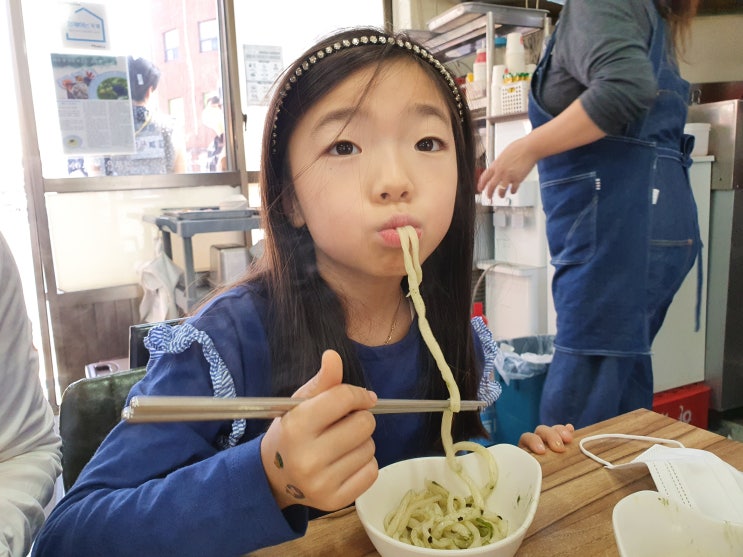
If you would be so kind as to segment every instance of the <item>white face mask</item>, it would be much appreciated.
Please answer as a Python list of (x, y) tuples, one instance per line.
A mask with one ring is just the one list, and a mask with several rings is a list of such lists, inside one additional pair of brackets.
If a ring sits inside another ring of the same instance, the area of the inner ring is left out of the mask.
[[(715, 519), (743, 524), (743, 473), (731, 466), (709, 451), (686, 448), (679, 441), (651, 437), (617, 434), (607, 434), (585, 437), (578, 444), (585, 455), (611, 469), (620, 469), (643, 465), (647, 466), (659, 492), (671, 499)], [(615, 465), (600, 458), (584, 448), (584, 443), (606, 438), (614, 438), (649, 441), (655, 444), (628, 463)], [(669, 448), (669, 444), (677, 446)]]

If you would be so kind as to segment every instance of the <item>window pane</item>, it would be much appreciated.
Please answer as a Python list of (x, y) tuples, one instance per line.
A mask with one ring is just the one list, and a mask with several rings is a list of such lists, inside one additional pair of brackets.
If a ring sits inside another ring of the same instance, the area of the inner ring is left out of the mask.
[[(140, 279), (137, 269), (152, 259), (156, 252), (155, 241), (161, 235), (154, 225), (143, 222), (143, 214), (158, 214), (166, 207), (186, 207), (213, 206), (239, 193), (239, 187), (219, 186), (80, 193), (68, 193), (61, 195), (47, 195), (46, 202), (57, 286), (62, 291), (69, 292), (139, 283)], [(209, 270), (209, 244), (241, 243), (243, 233), (235, 232), (198, 234), (192, 238), (196, 272)], [(176, 234), (172, 235), (174, 262), (184, 267), (182, 241)], [(70, 218), (74, 215), (85, 215), (85, 218)]]
[[(48, 179), (111, 173), (118, 174), (156, 174), (168, 172), (208, 172), (208, 153), (217, 135), (223, 132), (225, 122), (220, 100), (218, 118), (212, 112), (204, 123), (205, 96), (220, 96), (222, 89), (221, 53), (218, 47), (217, 0), (100, 0), (95, 4), (59, 3), (52, 17), (37, 18), (32, 15), (49, 11), (49, 0), (22, 0), (31, 77), (30, 91), (37, 120), (43, 175)], [(87, 42), (72, 42), (60, 29), (77, 29), (105, 23), (105, 37), (92, 49)], [(136, 89), (149, 90), (149, 71), (130, 72), (130, 59), (149, 61), (160, 74), (156, 85), (142, 101), (133, 100)], [(212, 48), (204, 49), (198, 40), (203, 28)], [(102, 7), (102, 16), (72, 10)], [(180, 99), (180, 108), (171, 108), (173, 99)], [(144, 158), (146, 163), (129, 163)], [(153, 164), (158, 157), (163, 164)]]
[(164, 35), (164, 45), (165, 49), (164, 58), (167, 61), (172, 61), (177, 59), (178, 55), (179, 39), (178, 30), (169, 30)]
[(216, 19), (205, 21), (199, 23), (200, 48), (201, 52), (206, 52), (218, 49), (218, 28)]
[[(257, 2), (245, 0), (235, 0), (235, 13), (242, 106), (243, 114), (248, 115), (245, 136), (247, 170), (258, 170), (260, 165), (261, 138), (266, 111), (266, 95), (268, 87), (277, 73), (313, 44), (320, 37), (340, 28), (358, 25), (369, 25), (384, 27), (383, 0), (355, 0), (350, 10), (348, 0), (315, 0), (304, 2), (293, 0), (276, 0), (269, 2)], [(272, 56), (262, 58), (258, 53), (262, 50)], [(274, 63), (278, 70), (274, 72)], [(281, 58), (276, 65), (276, 58)]]

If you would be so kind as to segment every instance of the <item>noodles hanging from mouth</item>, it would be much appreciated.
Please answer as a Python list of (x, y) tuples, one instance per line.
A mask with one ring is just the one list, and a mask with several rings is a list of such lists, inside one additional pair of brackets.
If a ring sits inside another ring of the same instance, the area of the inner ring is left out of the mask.
[[(507, 533), (507, 526), (501, 517), (486, 512), (485, 502), (494, 489), (497, 481), (497, 467), (493, 455), (484, 447), (477, 443), (466, 441), (454, 443), (451, 432), (453, 413), (459, 411), (461, 399), (459, 389), (439, 345), (434, 336), (425, 315), (425, 305), (419, 291), (422, 275), (417, 234), (412, 226), (397, 228), (401, 241), (405, 266), (408, 277), (409, 293), (416, 311), (422, 337), (433, 357), (449, 391), (450, 408), (442, 414), (441, 436), (448, 466), (468, 485), (469, 495), (464, 497), (454, 495), (438, 483), (426, 480), (426, 487), (419, 491), (411, 490), (406, 493), (398, 507), (387, 515), (384, 522), (385, 532), (394, 539), (417, 546), (442, 549), (461, 549), (485, 545), (504, 538)], [(480, 489), (455, 458), (458, 451), (476, 452), (487, 461), (489, 476), (487, 484)]]

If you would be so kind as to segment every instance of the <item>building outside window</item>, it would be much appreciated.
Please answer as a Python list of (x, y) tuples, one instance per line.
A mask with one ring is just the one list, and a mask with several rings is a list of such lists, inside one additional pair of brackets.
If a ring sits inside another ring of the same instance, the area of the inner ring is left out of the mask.
[(185, 100), (181, 97), (173, 98), (168, 100), (168, 113), (174, 120), (179, 121), (184, 121), (185, 117)]

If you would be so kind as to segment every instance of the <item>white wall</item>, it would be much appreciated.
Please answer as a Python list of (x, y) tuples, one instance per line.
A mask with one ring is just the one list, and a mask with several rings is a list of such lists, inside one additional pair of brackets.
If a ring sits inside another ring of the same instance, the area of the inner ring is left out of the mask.
[(395, 30), (422, 29), (426, 29), (426, 22), (435, 16), (460, 3), (458, 0), (393, 0), (392, 5), (393, 19)]
[(684, 60), (680, 60), (680, 68), (683, 77), (692, 83), (705, 83), (735, 81), (743, 81), (743, 56), (740, 49), (743, 44), (743, 14), (732, 14), (716, 16), (701, 16), (696, 18), (692, 25), (691, 34)]

